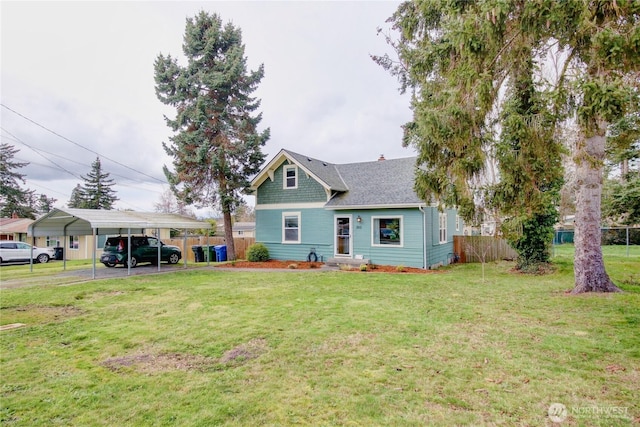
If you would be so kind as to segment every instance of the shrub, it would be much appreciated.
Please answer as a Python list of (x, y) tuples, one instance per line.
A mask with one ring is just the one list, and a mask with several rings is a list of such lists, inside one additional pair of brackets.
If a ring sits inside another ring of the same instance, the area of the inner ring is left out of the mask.
[(288, 266), (289, 269), (296, 269), (298, 268), (298, 264), (294, 263), (290, 264)]
[(403, 265), (400, 265), (396, 266), (396, 271), (399, 272), (403, 272), (405, 271), (405, 267)]
[(366, 272), (368, 268), (367, 264), (361, 264), (359, 268), (360, 268), (360, 271), (365, 272)]
[(260, 243), (256, 243), (252, 245), (247, 249), (247, 260), (251, 262), (263, 262), (269, 260), (269, 253), (268, 249), (264, 244)]

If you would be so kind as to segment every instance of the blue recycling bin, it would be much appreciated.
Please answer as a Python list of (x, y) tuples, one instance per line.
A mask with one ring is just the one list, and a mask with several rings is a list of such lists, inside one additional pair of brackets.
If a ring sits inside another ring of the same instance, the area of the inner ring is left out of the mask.
[(215, 249), (216, 257), (218, 262), (226, 261), (227, 259), (227, 249), (226, 245), (218, 245), (214, 247)]

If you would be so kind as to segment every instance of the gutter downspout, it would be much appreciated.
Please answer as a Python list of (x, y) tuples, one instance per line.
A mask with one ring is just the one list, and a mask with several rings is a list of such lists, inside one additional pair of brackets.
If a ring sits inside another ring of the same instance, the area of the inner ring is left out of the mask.
[(426, 215), (426, 211), (425, 211), (423, 206), (419, 205), (418, 207), (422, 214), (423, 218), (423, 269), (427, 270), (428, 269), (427, 262), (428, 258), (427, 249), (427, 238)]

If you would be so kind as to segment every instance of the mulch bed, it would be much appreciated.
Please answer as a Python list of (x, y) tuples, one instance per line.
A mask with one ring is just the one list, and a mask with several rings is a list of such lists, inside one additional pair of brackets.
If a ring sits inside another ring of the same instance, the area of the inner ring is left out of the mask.
[[(325, 264), (318, 262), (294, 261), (270, 260), (269, 261), (261, 262), (237, 261), (224, 264), (224, 267), (237, 268), (277, 269), (295, 269), (300, 270), (319, 269)], [(366, 272), (401, 273), (417, 273), (424, 274), (437, 272), (434, 270), (427, 270), (410, 267), (403, 267), (399, 270), (396, 266), (380, 265), (369, 265)], [(360, 272), (358, 266), (353, 266), (351, 270), (347, 271)]]

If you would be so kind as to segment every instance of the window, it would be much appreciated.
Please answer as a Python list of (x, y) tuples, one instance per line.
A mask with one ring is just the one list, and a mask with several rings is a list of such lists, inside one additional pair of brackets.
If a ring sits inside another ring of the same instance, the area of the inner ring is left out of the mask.
[(105, 248), (104, 247), (107, 239), (107, 236), (105, 235), (97, 235), (96, 238), (96, 248), (99, 249)]
[(372, 220), (373, 236), (372, 245), (376, 246), (383, 245), (402, 246), (402, 217), (373, 217)]
[(439, 242), (442, 243), (446, 243), (447, 241), (447, 214), (445, 213), (440, 213), (439, 216)]
[(283, 167), (283, 174), (284, 178), (283, 187), (285, 189), (296, 189), (298, 184), (297, 179), (297, 166), (293, 165), (288, 165)]
[(281, 215), (283, 215), (283, 243), (300, 243), (300, 212), (286, 212)]
[(69, 236), (69, 243), (68, 248), (71, 249), (75, 249), (75, 250), (79, 249), (79, 236)]
[(58, 247), (60, 244), (56, 237), (46, 236), (45, 242), (45, 246), (48, 247)]
[(456, 230), (457, 232), (461, 231), (462, 225), (462, 218), (458, 215), (456, 215)]

